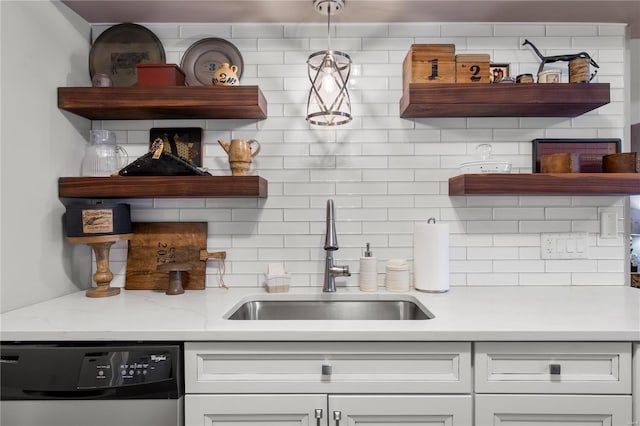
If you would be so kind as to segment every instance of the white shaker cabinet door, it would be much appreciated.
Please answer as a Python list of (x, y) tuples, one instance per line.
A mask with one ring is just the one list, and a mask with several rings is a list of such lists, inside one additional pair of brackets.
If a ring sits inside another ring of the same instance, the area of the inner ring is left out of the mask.
[(476, 426), (611, 426), (629, 426), (631, 422), (631, 396), (586, 395), (476, 395)]
[(299, 395), (290, 394), (270, 395), (240, 394), (227, 394), (223, 395), (186, 395), (185, 400), (185, 426), (327, 426), (326, 413), (327, 396), (323, 394)]
[(349, 395), (329, 395), (328, 414), (329, 426), (453, 426), (472, 426), (472, 400), (470, 395)]
[(640, 343), (635, 343), (633, 346), (634, 371), (633, 386), (633, 395), (634, 401), (632, 405), (633, 407), (633, 419), (634, 425), (640, 425)]

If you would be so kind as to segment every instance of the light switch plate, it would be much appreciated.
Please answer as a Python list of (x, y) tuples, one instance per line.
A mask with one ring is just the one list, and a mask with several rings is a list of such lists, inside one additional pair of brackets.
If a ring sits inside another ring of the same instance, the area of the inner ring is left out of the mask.
[(602, 212), (600, 215), (600, 238), (606, 239), (610, 239), (617, 238), (617, 216), (616, 212)]
[(541, 233), (541, 255), (542, 259), (588, 259), (588, 233), (584, 232), (578, 232), (576, 233)]

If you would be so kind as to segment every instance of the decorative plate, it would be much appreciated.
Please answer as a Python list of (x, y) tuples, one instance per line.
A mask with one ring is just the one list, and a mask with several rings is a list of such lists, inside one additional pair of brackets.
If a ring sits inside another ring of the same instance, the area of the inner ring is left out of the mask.
[(158, 63), (162, 64), (166, 62), (164, 49), (160, 41), (155, 34), (143, 26), (131, 23), (123, 23), (111, 27), (104, 31), (95, 41), (92, 46), (89, 57), (89, 69), (91, 78), (97, 73), (103, 73), (110, 77), (114, 86), (133, 86), (137, 84), (136, 64), (141, 63)]
[(243, 70), (243, 58), (236, 46), (226, 40), (218, 38), (206, 38), (196, 42), (189, 47), (182, 58), (181, 67), (186, 76), (186, 84), (189, 86), (208, 85), (212, 85), (212, 78), (215, 71), (224, 63), (231, 65), (236, 65), (238, 69), (236, 73), (240, 80)]

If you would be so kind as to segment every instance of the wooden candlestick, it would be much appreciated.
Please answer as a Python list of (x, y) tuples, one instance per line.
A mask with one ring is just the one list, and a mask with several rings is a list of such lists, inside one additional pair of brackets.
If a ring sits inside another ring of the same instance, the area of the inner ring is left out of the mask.
[(187, 272), (192, 270), (192, 266), (187, 262), (169, 262), (171, 263), (162, 264), (157, 267), (157, 271), (162, 272), (169, 272), (169, 284), (165, 294), (170, 295), (176, 295), (184, 293), (182, 272)]
[(88, 289), (85, 294), (88, 297), (95, 298), (113, 296), (120, 293), (120, 288), (113, 288), (109, 286), (114, 274), (110, 271), (109, 256), (111, 246), (116, 242), (122, 240), (130, 240), (134, 234), (121, 234), (119, 235), (107, 235), (84, 237), (66, 237), (67, 241), (77, 244), (88, 244), (92, 249), (96, 258), (96, 271), (92, 278), (96, 283), (97, 287)]

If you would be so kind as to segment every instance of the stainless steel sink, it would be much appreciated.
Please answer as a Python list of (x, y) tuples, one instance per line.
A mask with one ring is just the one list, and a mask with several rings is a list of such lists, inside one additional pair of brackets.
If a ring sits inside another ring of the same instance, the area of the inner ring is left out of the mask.
[(433, 314), (418, 304), (408, 300), (350, 300), (252, 300), (244, 303), (231, 312), (227, 319), (232, 320), (425, 320), (434, 318)]

